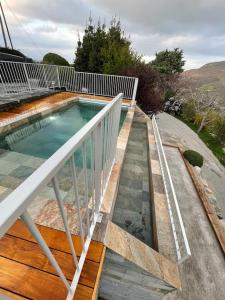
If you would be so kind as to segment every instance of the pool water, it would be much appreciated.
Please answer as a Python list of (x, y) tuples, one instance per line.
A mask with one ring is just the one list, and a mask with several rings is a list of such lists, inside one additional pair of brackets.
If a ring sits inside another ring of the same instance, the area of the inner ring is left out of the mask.
[[(104, 107), (104, 105), (94, 104), (90, 102), (86, 103), (78, 101), (69, 105), (50, 115), (44, 118), (40, 118), (33, 121), (14, 130), (5, 136), (0, 137), (0, 148), (28, 155), (47, 159), (54, 153), (70, 138), (76, 133)], [(121, 114), (120, 127), (121, 127), (126, 116), (126, 110), (122, 110)]]

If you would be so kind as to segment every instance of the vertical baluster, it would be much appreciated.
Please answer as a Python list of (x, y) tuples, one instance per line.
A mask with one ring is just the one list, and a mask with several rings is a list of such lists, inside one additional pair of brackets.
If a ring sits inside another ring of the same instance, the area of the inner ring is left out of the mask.
[(97, 214), (100, 205), (101, 195), (101, 168), (102, 150), (102, 133), (101, 129), (102, 129), (101, 123), (99, 123), (95, 131), (95, 192), (96, 190), (95, 196), (96, 194), (95, 203), (96, 204), (95, 209), (95, 210)]
[(55, 258), (51, 252), (49, 248), (39, 231), (36, 226), (33, 222), (28, 212), (26, 210), (21, 216), (21, 218), (28, 228), (32, 234), (33, 236), (37, 241), (39, 245), (49, 260), (55, 270), (60, 277), (62, 281), (65, 285), (69, 292), (70, 290), (70, 286), (64, 274), (58, 264)]
[(80, 205), (78, 189), (78, 184), (76, 168), (74, 157), (73, 154), (70, 161), (71, 165), (71, 168), (73, 180), (73, 185), (75, 196), (75, 200), (78, 212), (78, 214), (79, 224), (81, 237), (82, 245), (84, 245), (84, 233), (82, 221)]
[(84, 181), (84, 185), (85, 199), (86, 207), (87, 229), (87, 234), (89, 235), (90, 224), (89, 213), (89, 208), (88, 189), (87, 167), (86, 152), (86, 142), (83, 142), (82, 145), (82, 159), (83, 163)]
[(64, 225), (67, 237), (71, 251), (74, 261), (76, 267), (78, 268), (78, 261), (75, 249), (73, 243), (72, 238), (69, 227), (65, 210), (62, 198), (60, 192), (58, 182), (56, 177), (55, 176), (52, 180), (52, 182), (56, 198), (60, 211)]
[(92, 131), (91, 136), (91, 187), (92, 203), (92, 217), (94, 218), (95, 199), (95, 195), (94, 182), (94, 167), (95, 169), (94, 162), (94, 134)]

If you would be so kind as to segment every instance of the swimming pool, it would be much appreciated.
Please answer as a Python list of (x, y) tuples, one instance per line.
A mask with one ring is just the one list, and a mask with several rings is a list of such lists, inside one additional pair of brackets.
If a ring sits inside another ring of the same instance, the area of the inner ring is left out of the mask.
[[(54, 153), (70, 138), (76, 133), (101, 110), (104, 106), (103, 104), (99, 104), (81, 101), (77, 101), (68, 105), (68, 106), (62, 108), (56, 112), (44, 118), (38, 118), (4, 135), (0, 135), (0, 149), (3, 149), (24, 154), (31, 156), (47, 159)], [(126, 110), (122, 108), (120, 123), (121, 127), (126, 115)]]

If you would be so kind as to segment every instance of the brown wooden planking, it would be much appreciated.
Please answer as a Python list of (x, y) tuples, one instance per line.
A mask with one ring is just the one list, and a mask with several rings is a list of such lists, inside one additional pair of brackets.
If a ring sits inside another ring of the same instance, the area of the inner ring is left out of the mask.
[[(19, 263), (6, 258), (0, 257), (0, 282), (1, 288), (6, 289), (9, 291), (14, 292), (25, 297), (37, 300), (61, 300), (66, 299), (67, 290), (61, 280), (56, 276), (50, 274)], [(93, 289), (84, 285), (78, 284), (76, 295), (75, 299), (91, 299), (93, 293)]]
[[(49, 247), (54, 249), (68, 253), (72, 254), (71, 253), (65, 232), (57, 230), (41, 225), (37, 225), (38, 228)], [(13, 226), (9, 229), (8, 234), (17, 237), (30, 241), (36, 242), (29, 231), (26, 227), (21, 220), (17, 220)], [(102, 254), (103, 248), (103, 244), (95, 241), (92, 241), (89, 248), (87, 255), (87, 259), (91, 260), (95, 262), (100, 262)], [(72, 236), (73, 240), (75, 249), (78, 256), (80, 256), (82, 250), (82, 246), (80, 237), (74, 235)]]
[(98, 294), (98, 290), (100, 282), (102, 272), (103, 268), (104, 260), (105, 259), (106, 247), (104, 247), (102, 257), (100, 262), (97, 276), (94, 288), (93, 293), (92, 299), (97, 299), (98, 297), (97, 298)]
[(19, 263), (10, 260), (6, 258), (0, 257), (0, 284), (2, 288), (6, 289), (29, 298), (36, 299), (36, 300), (43, 299), (65, 299), (67, 291), (64, 285), (58, 277), (49, 274)]
[(3, 295), (10, 298), (10, 299), (17, 300), (26, 300), (30, 298), (26, 298), (11, 292), (3, 289), (1, 287), (0, 289), (0, 298), (1, 300), (1, 295)]
[[(55, 274), (55, 271), (41, 249), (39, 248), (38, 244), (17, 238), (12, 236), (6, 235), (0, 241), (0, 256), (2, 256), (13, 260), (36, 268), (50, 273)], [(90, 287), (94, 288), (96, 280), (98, 274), (99, 264), (95, 262), (89, 260), (85, 260), (81, 275), (79, 282)], [(52, 252), (68, 280), (72, 280), (75, 270), (73, 259), (71, 254), (69, 254), (55, 250), (52, 250)]]
[[(81, 97), (93, 99), (98, 100), (111, 101), (112, 97), (95, 96), (95, 95), (84, 94), (69, 92), (63, 92), (52, 95), (43, 97), (43, 98), (37, 100), (33, 100), (32, 102), (22, 104), (13, 108), (6, 112), (0, 112), (0, 121), (10, 119), (15, 117), (19, 115), (35, 109), (47, 106), (53, 106), (61, 102), (66, 99), (70, 98), (71, 97), (76, 97), (80, 96)], [(122, 103), (127, 104), (131, 103), (131, 100), (125, 99), (124, 98)]]

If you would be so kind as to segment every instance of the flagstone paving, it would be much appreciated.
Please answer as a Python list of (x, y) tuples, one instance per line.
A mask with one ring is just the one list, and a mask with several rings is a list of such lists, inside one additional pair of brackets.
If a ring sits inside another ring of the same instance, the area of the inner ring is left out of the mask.
[(151, 216), (151, 209), (149, 189), (149, 180), (148, 159), (147, 136), (146, 125), (135, 121), (135, 116), (128, 142), (127, 150), (121, 175), (115, 207), (113, 215), (113, 222), (114, 222), (125, 230), (133, 235), (137, 238), (149, 245), (152, 245)]

